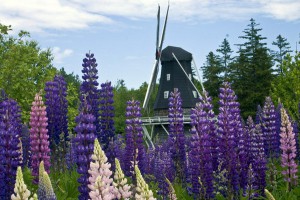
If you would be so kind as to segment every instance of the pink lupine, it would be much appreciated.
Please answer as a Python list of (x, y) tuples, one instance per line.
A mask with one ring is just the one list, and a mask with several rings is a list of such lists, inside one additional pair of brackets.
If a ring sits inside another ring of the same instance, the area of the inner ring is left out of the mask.
[(46, 116), (46, 106), (44, 106), (44, 101), (43, 103), (42, 98), (39, 93), (35, 95), (34, 103), (33, 101), (30, 114), (30, 139), (31, 161), (32, 175), (35, 177), (33, 181), (34, 183), (38, 183), (38, 171), (40, 162), (43, 161), (45, 166), (45, 170), (49, 173), (50, 173), (50, 155), (49, 142), (48, 138), (49, 138), (47, 127), (48, 123), (47, 124), (48, 119)]
[(297, 165), (295, 161), (296, 155), (296, 146), (295, 133), (293, 132), (293, 128), (290, 121), (288, 116), (284, 108), (282, 108), (281, 111), (281, 117), (282, 121), (281, 123), (280, 144), (281, 142), (280, 149), (282, 150), (281, 159), (281, 165), (283, 168), (282, 175), (283, 173), (284, 178), (287, 183), (287, 190), (290, 191), (292, 187), (297, 185)]
[(90, 175), (89, 180), (90, 184), (87, 186), (89, 187), (91, 191), (90, 191), (89, 195), (92, 200), (111, 200), (115, 198), (115, 189), (112, 185), (113, 180), (114, 179), (110, 178), (112, 174), (112, 171), (110, 170), (111, 164), (107, 162), (107, 158), (99, 143), (97, 139), (95, 139), (94, 148), (94, 153), (91, 158), (92, 158), (92, 162), (90, 164), (90, 168), (88, 171)]

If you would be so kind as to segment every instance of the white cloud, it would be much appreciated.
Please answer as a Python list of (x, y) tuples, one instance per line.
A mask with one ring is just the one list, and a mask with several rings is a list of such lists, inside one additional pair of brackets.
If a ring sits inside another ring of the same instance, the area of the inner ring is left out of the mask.
[[(32, 31), (44, 31), (50, 29), (56, 30), (67, 29), (69, 30), (86, 28), (93, 24), (105, 24), (114, 22), (112, 19), (117, 16), (137, 20), (143, 18), (156, 18), (157, 4), (161, 4), (163, 16), (167, 6), (168, 0), (91, 0), (87, 1), (77, 0), (45, 0), (41, 1), (37, 0), (8, 0), (0, 0), (0, 23), (10, 24), (19, 29), (24, 29)], [(170, 19), (175, 20), (196, 22), (200, 20), (212, 20), (227, 19), (231, 20), (248, 19), (254, 15), (259, 14), (273, 18), (287, 21), (300, 20), (300, 0), (205, 0), (170, 0)]]
[(52, 51), (54, 58), (54, 63), (60, 64), (63, 63), (64, 58), (71, 56), (73, 54), (73, 50), (69, 49), (65, 49), (63, 50), (59, 47), (54, 47), (53, 46)]

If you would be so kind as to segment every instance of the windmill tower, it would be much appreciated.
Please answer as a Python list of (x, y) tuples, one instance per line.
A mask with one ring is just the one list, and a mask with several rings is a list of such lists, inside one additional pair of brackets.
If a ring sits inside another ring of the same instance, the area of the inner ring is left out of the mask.
[[(199, 100), (200, 94), (193, 82), (192, 64), (193, 58), (191, 53), (179, 47), (169, 46), (162, 50), (163, 41), (164, 39), (168, 15), (169, 7), (168, 7), (160, 42), (159, 39), (159, 34), (160, 6), (158, 9), (157, 21), (158, 21), (157, 29), (156, 58), (153, 68), (152, 73), (145, 97), (143, 107), (145, 110), (150, 106), (150, 109), (154, 109), (154, 117), (145, 117), (142, 119), (143, 125), (142, 125), (145, 135), (149, 139), (145, 141), (150, 145), (154, 146), (152, 141), (163, 138), (168, 136), (168, 125), (169, 124), (168, 117), (168, 101), (171, 91), (172, 93), (176, 87), (181, 94), (182, 102), (182, 107), (184, 111), (184, 124), (190, 125), (190, 109), (194, 107)], [(161, 62), (161, 71), (158, 92), (155, 100), (154, 107), (153, 105), (148, 105), (150, 97), (155, 86), (159, 68), (159, 62)]]

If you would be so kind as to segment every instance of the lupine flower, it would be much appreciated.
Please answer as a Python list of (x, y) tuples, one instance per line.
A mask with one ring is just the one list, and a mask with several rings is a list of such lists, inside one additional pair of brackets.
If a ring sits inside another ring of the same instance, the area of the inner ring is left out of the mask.
[(255, 124), (261, 124), (262, 122), (262, 109), (260, 105), (258, 105), (257, 108), (257, 110), (255, 118)]
[(274, 196), (266, 189), (264, 191), (266, 196), (268, 200), (275, 200)]
[(121, 168), (119, 160), (116, 158), (115, 157), (115, 162), (116, 170), (115, 170), (113, 186), (115, 187), (115, 197), (118, 199), (127, 199), (131, 198), (132, 194), (131, 190), (130, 192), (131, 187), (127, 184), (127, 179), (124, 174)]
[(31, 162), (32, 174), (34, 177), (34, 183), (38, 183), (38, 174), (39, 162), (44, 161), (45, 168), (47, 172), (48, 173), (49, 173), (50, 165), (50, 154), (49, 143), (48, 138), (49, 138), (48, 134), (47, 125), (46, 108), (44, 105), (44, 103), (40, 94), (36, 94), (35, 96), (35, 100), (32, 104), (30, 115), (30, 132)]
[(64, 167), (65, 157), (67, 146), (67, 142), (69, 141), (68, 134), (68, 122), (67, 117), (68, 107), (68, 103), (66, 99), (67, 94), (66, 89), (66, 83), (63, 77), (57, 74), (52, 81), (46, 82), (45, 90), (46, 92), (45, 96), (46, 100), (45, 102), (48, 121), (48, 126), (47, 126), (50, 142), (50, 147), (53, 156), (51, 157), (54, 163), (54, 167), (58, 170), (62, 169)]
[(290, 191), (292, 187), (297, 185), (297, 178), (298, 180), (297, 171), (297, 167), (298, 167), (295, 161), (296, 155), (296, 146), (295, 135), (293, 132), (293, 128), (290, 122), (287, 114), (284, 108), (282, 108), (281, 111), (282, 124), (280, 136), (281, 136), (280, 143), (281, 141), (280, 149), (282, 150), (281, 159), (281, 165), (283, 168), (282, 174), (283, 174), (285, 180), (288, 184), (287, 190)]
[(70, 137), (70, 144), (68, 146), (68, 151), (66, 155), (66, 162), (68, 169), (72, 168), (76, 163), (76, 144), (75, 140), (76, 140), (74, 135)]
[(22, 171), (21, 167), (19, 166), (17, 170), (16, 181), (14, 190), (14, 194), (11, 195), (11, 200), (28, 200), (29, 196), (30, 196), (30, 192), (27, 188), (26, 184), (24, 183)]
[(99, 143), (97, 138), (95, 139), (94, 148), (94, 152), (91, 157), (92, 158), (92, 162), (90, 164), (90, 170), (89, 168), (88, 172), (90, 175), (89, 180), (89, 184), (88, 186), (91, 191), (89, 195), (91, 199), (96, 199), (111, 200), (115, 198), (114, 193), (115, 188), (112, 185), (113, 180), (114, 179), (110, 178), (112, 174), (112, 171), (110, 170), (111, 164), (107, 162), (107, 158)]
[(137, 165), (135, 165), (135, 171), (137, 182), (135, 198), (137, 200), (155, 200), (157, 199), (153, 197), (153, 193), (149, 188), (148, 184), (145, 181)]
[(38, 198), (44, 200), (56, 200), (56, 196), (53, 190), (53, 188), (49, 177), (47, 172), (46, 172), (44, 167), (44, 163), (42, 160), (39, 167), (39, 176), (38, 193)]
[(94, 146), (94, 141), (96, 137), (95, 134), (96, 128), (94, 124), (95, 118), (91, 113), (90, 109), (92, 108), (86, 104), (82, 108), (82, 110), (78, 116), (77, 115), (76, 120), (77, 126), (74, 128), (77, 133), (74, 141), (76, 146), (76, 150), (75, 152), (76, 156), (77, 172), (81, 175), (78, 181), (81, 184), (78, 189), (80, 193), (79, 199), (82, 200), (89, 198), (89, 190), (88, 186), (89, 182), (89, 176), (88, 171), (91, 160), (91, 155), (93, 154)]
[(22, 159), (22, 167), (26, 166), (31, 167), (29, 166), (30, 162), (29, 164), (30, 156), (30, 135), (29, 130), (27, 126), (23, 124), (22, 127), (21, 136), (20, 136), (22, 144), (22, 154), (23, 158)]
[(20, 109), (15, 100), (4, 97), (2, 102), (0, 98), (0, 189), (0, 199), (6, 200), (11, 198), (10, 197), (13, 192), (15, 181), (16, 179), (17, 167), (21, 165), (21, 158), (20, 160), (21, 152), (20, 146), (21, 120)]
[[(203, 98), (197, 103), (195, 108), (191, 110), (191, 127), (192, 125), (191, 134), (191, 150), (189, 154), (191, 172), (192, 190), (196, 199), (198, 197), (205, 198), (213, 198), (213, 154), (216, 158), (218, 156), (212, 153), (216, 150), (212, 148), (214, 136), (216, 136), (215, 131), (215, 123), (214, 114), (212, 109), (211, 98), (209, 98), (207, 93), (204, 93)], [(199, 181), (199, 176), (203, 183), (201, 188)]]
[(247, 121), (247, 125), (249, 141), (248, 146), (249, 144), (249, 162), (252, 166), (253, 173), (254, 177), (253, 188), (255, 188), (261, 194), (259, 195), (263, 195), (265, 187), (266, 187), (266, 175), (267, 165), (266, 167), (267, 160), (265, 154), (263, 138), (261, 127), (259, 124), (254, 125), (253, 121), (251, 117), (249, 117)]
[(144, 173), (144, 158), (145, 152), (144, 154), (143, 137), (143, 133), (141, 123), (142, 125), (140, 107), (140, 102), (138, 101), (132, 100), (127, 102), (126, 115), (126, 130), (125, 128), (126, 136), (125, 158), (124, 166), (124, 170), (126, 175), (129, 176), (133, 176), (132, 172), (134, 171), (134, 165), (138, 165), (142, 172)]
[(169, 148), (170, 144), (171, 144), (169, 140), (168, 141), (161, 145), (162, 146), (157, 146), (155, 149), (154, 169), (154, 173), (159, 189), (158, 194), (162, 196), (164, 200), (165, 199), (166, 199), (169, 193), (168, 187), (169, 188), (167, 181), (166, 183), (166, 178), (171, 181), (173, 182), (175, 178), (175, 170), (173, 161), (171, 157), (171, 153)]
[(264, 139), (264, 143), (266, 154), (269, 157), (271, 157), (277, 154), (278, 153), (279, 145), (278, 137), (276, 133), (276, 117), (275, 108), (273, 103), (270, 97), (266, 97), (265, 102), (263, 109), (262, 118), (262, 128)]
[(98, 139), (100, 136), (100, 113), (99, 115), (100, 103), (99, 99), (100, 95), (100, 92), (98, 88), (99, 84), (97, 80), (98, 78), (98, 73), (96, 60), (93, 53), (87, 53), (85, 58), (83, 60), (83, 65), (82, 63), (83, 68), (82, 71), (83, 75), (82, 77), (83, 81), (80, 87), (80, 91), (81, 95), (80, 97), (81, 103), (80, 108), (82, 108), (86, 103), (91, 106), (91, 109), (90, 114), (92, 114), (95, 118), (94, 122), (93, 123), (96, 127), (95, 135), (96, 135)]
[(107, 156), (110, 163), (114, 163), (114, 153), (109, 150), (112, 150), (108, 148), (108, 147), (110, 143), (113, 139), (115, 131), (114, 122), (114, 111), (113, 102), (114, 104), (113, 95), (113, 87), (111, 86), (111, 82), (107, 82), (102, 84), (101, 83), (100, 96), (100, 113), (101, 121), (100, 119), (101, 126), (101, 130), (99, 140), (103, 146), (103, 150), (105, 151)]
[(180, 96), (180, 93), (176, 87), (173, 92), (171, 92), (169, 100), (169, 110), (168, 114), (169, 122), (169, 138), (171, 142), (171, 144), (170, 148), (171, 148), (172, 157), (175, 167), (176, 171), (176, 175), (178, 178), (180, 182), (184, 183), (185, 181), (185, 171), (188, 171), (185, 169), (186, 163), (185, 138), (184, 132), (183, 117), (182, 100)]
[(170, 181), (166, 178), (166, 182), (168, 183), (169, 189), (169, 195), (168, 196), (170, 200), (177, 200), (177, 196), (176, 195), (175, 190), (172, 185)]
[(218, 125), (218, 145), (219, 163), (222, 163), (222, 172), (225, 168), (227, 172), (227, 180), (229, 181), (227, 191), (227, 195), (236, 195), (239, 190), (239, 178), (238, 161), (238, 157), (237, 150), (241, 132), (241, 121), (240, 117), (239, 104), (236, 100), (238, 100), (234, 92), (231, 88), (229, 83), (225, 82), (220, 89), (219, 101), (220, 107), (219, 106)]

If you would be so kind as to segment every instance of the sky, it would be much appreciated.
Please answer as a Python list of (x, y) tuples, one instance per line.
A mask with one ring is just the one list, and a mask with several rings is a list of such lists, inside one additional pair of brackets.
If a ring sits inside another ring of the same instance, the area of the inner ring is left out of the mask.
[[(29, 31), (32, 39), (38, 41), (42, 49), (50, 48), (54, 56), (54, 66), (58, 68), (64, 67), (67, 72), (77, 74), (81, 77), (82, 60), (87, 52), (95, 53), (98, 65), (99, 82), (111, 81), (114, 86), (122, 78), (128, 88), (138, 88), (144, 81), (149, 82), (155, 57), (157, 6), (161, 5), (161, 30), (167, 8), (168, 1), (164, 0), (90, 0), (86, 1), (76, 0), (0, 0), (0, 23), (12, 26), (14, 35), (20, 30)], [(292, 50), (296, 51), (296, 43), (300, 50), (300, 0), (169, 0), (170, 8), (169, 15), (163, 47), (170, 46), (180, 47), (192, 53), (198, 69), (202, 66), (208, 53), (218, 49), (225, 37), (230, 43), (232, 50), (237, 51), (236, 45), (245, 42), (238, 37), (244, 35), (243, 31), (253, 17), (262, 29), (261, 35), (265, 37), (269, 48), (276, 50), (276, 47), (271, 44), (279, 34), (288, 39)]]

